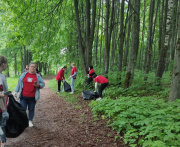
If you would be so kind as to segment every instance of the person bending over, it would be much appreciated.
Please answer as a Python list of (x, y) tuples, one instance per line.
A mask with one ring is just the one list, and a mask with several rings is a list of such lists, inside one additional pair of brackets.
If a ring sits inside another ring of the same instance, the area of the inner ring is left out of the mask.
[(65, 66), (62, 68), (61, 68), (56, 76), (57, 84), (57, 93), (61, 92), (60, 91), (61, 83), (62, 82), (65, 80), (64, 73), (64, 71), (68, 68)]
[(106, 88), (109, 83), (108, 79), (107, 79), (104, 77), (100, 75), (98, 77), (95, 73), (93, 76), (95, 84), (95, 91), (97, 91), (97, 85), (98, 83), (101, 84), (99, 88), (98, 89), (99, 98), (95, 100), (101, 100), (102, 98), (102, 93), (105, 88)]

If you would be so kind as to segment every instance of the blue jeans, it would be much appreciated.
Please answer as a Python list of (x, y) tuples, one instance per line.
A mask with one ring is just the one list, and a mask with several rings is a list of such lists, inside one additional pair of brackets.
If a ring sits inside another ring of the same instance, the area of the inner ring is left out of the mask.
[[(1, 143), (5, 143), (6, 141), (6, 137), (5, 126), (3, 127), (1, 127), (4, 133), (3, 135), (0, 135), (1, 139)], [(0, 114), (0, 124), (2, 124), (2, 111)]]
[(29, 120), (32, 121), (34, 116), (35, 107), (36, 101), (35, 102), (35, 97), (27, 97), (22, 95), (20, 101), (20, 103), (26, 111), (27, 107), (28, 107), (29, 113)]
[(71, 85), (70, 83), (71, 88), (71, 92), (74, 92), (74, 84), (76, 79), (71, 78)]

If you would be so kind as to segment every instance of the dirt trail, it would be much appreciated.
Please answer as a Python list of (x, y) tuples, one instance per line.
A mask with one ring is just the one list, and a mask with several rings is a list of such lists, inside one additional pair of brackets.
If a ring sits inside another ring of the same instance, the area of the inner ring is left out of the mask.
[(92, 114), (88, 106), (89, 101), (85, 101), (80, 98), (80, 102), (83, 109), (78, 109), (74, 108), (60, 97), (47, 87), (47, 83), (48, 83), (50, 79), (55, 78), (54, 76), (47, 76), (44, 80), (46, 85), (41, 91), (41, 99), (37, 102), (36, 107), (34, 121), (34, 127), (30, 128), (28, 127), (19, 137), (11, 139), (9, 137), (7, 140), (7, 146), (10, 147), (121, 147), (125, 146), (121, 140), (114, 142), (114, 138), (115, 132), (110, 129), (106, 127), (106, 123), (101, 120), (97, 121), (93, 121)]

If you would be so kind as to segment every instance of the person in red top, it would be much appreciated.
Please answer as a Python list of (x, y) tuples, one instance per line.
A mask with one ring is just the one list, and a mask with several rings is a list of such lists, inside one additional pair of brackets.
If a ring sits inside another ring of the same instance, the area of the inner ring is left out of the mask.
[(88, 80), (87, 81), (89, 86), (92, 82), (93, 80), (92, 76), (95, 74), (92, 64), (91, 66), (89, 66), (88, 76)]
[(75, 67), (75, 63), (72, 63), (71, 66), (72, 66), (71, 75), (68, 79), (68, 81), (71, 77), (71, 85), (70, 83), (71, 87), (71, 91), (70, 94), (74, 94), (74, 85), (76, 78), (77, 72), (77, 68)]
[(29, 127), (33, 127), (33, 123), (32, 123), (34, 116), (36, 102), (39, 100), (40, 96), (40, 92), (39, 90), (45, 86), (44, 80), (42, 78), (37, 72), (36, 74), (36, 64), (32, 62), (29, 64), (29, 68), (28, 72), (23, 72), (18, 81), (18, 83), (15, 90), (16, 94), (15, 94), (16, 96), (18, 91), (20, 99), (20, 103), (26, 111), (27, 107), (29, 111)]
[(64, 73), (64, 72), (67, 68), (65, 65), (64, 67), (60, 69), (56, 76), (57, 84), (57, 91), (58, 89), (57, 93), (61, 92), (60, 91), (61, 83), (62, 82), (65, 80)]
[(99, 75), (98, 77), (95, 73), (93, 76), (95, 83), (95, 91), (97, 91), (97, 83), (100, 83), (101, 84), (99, 88), (98, 89), (98, 93), (100, 98), (96, 99), (98, 100), (102, 99), (102, 92), (109, 83), (108, 79), (107, 79), (104, 77)]

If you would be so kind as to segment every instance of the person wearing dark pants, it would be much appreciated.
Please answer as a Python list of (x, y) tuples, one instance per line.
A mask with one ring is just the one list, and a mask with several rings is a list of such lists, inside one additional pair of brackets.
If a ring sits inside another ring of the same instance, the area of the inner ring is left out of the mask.
[(27, 97), (22, 95), (21, 98), (20, 102), (24, 109), (26, 109), (28, 106), (29, 115), (28, 113), (29, 117), (29, 121), (32, 121), (34, 116), (35, 107), (36, 101), (35, 102), (35, 97)]
[(57, 93), (59, 93), (60, 92), (61, 82), (65, 80), (64, 73), (64, 71), (68, 68), (65, 66), (62, 68), (61, 68), (56, 76), (57, 84)]
[(17, 93), (19, 93), (20, 102), (22, 106), (23, 106), (26, 111), (27, 107), (29, 112), (29, 118), (28, 116), (29, 122), (29, 127), (33, 127), (33, 123), (32, 123), (34, 115), (35, 106), (37, 101), (39, 100), (40, 96), (40, 89), (44, 87), (45, 85), (45, 84), (42, 78), (39, 74), (35, 72), (36, 66), (36, 64), (34, 63), (30, 63), (28, 72), (23, 72), (18, 81), (18, 83), (15, 90), (15, 97), (17, 97)]
[(99, 98), (95, 100), (101, 100), (102, 98), (102, 93), (105, 88), (106, 88), (109, 83), (108, 79), (107, 79), (104, 77), (99, 75), (98, 77), (95, 73), (93, 76), (95, 83), (95, 91), (97, 91), (97, 83), (100, 83), (101, 84), (99, 88), (98, 89)]

